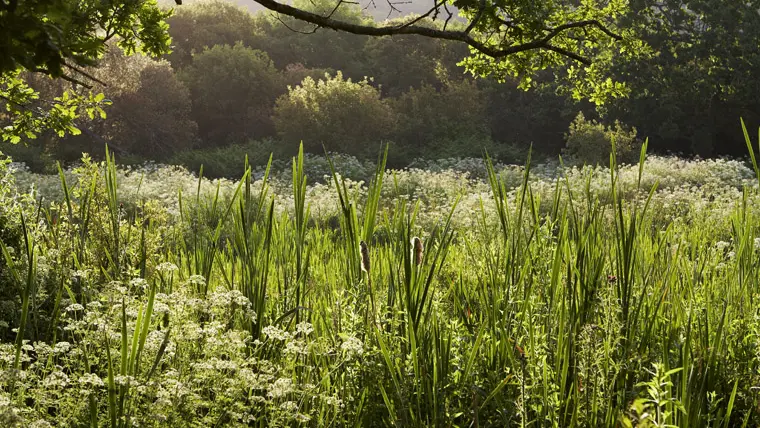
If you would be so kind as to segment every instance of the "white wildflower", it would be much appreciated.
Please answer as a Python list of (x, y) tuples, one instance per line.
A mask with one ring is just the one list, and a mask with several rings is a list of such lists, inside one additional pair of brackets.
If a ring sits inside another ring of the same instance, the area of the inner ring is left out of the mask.
[(57, 343), (56, 343), (54, 347), (53, 348), (53, 352), (56, 354), (60, 354), (65, 353), (69, 351), (72, 345), (68, 342), (62, 341)]
[(296, 325), (296, 331), (306, 336), (307, 336), (314, 331), (313, 327), (310, 323), (306, 322), (302, 322)]
[(64, 372), (59, 370), (54, 370), (43, 379), (42, 384), (46, 389), (64, 388), (69, 385), (70, 381), (69, 377)]
[(38, 355), (38, 357), (43, 358), (53, 352), (53, 349), (47, 343), (41, 342), (34, 342), (34, 349), (35, 351)]
[(129, 385), (135, 383), (135, 378), (131, 376), (127, 375), (116, 375), (114, 378), (114, 382), (116, 385), (123, 386)]
[(84, 280), (88, 278), (89, 272), (88, 268), (83, 270), (76, 270), (72, 273), (72, 277), (76, 279), (80, 279)]
[(193, 275), (189, 277), (187, 281), (188, 285), (198, 286), (201, 287), (206, 285), (206, 280), (203, 276), (199, 275)]
[(307, 415), (299, 413), (297, 413), (294, 418), (295, 418), (295, 420), (301, 423), (306, 423), (310, 421), (311, 419), (311, 417)]
[(109, 281), (111, 282), (107, 283), (105, 289), (110, 292), (119, 295), (126, 295), (127, 293), (127, 289), (121, 282), (117, 281)]
[(89, 385), (95, 387), (103, 387), (104, 383), (102, 379), (97, 375), (93, 373), (86, 373), (77, 380), (82, 385)]
[(306, 345), (303, 341), (299, 340), (295, 340), (291, 341), (287, 341), (285, 346), (284, 353), (288, 355), (293, 355), (297, 354), (304, 355), (308, 354)]
[(67, 306), (65, 309), (66, 312), (71, 312), (80, 311), (84, 310), (84, 306), (80, 304), (77, 303)]
[(298, 404), (292, 401), (286, 401), (281, 404), (280, 407), (283, 410), (290, 413), (293, 413), (297, 412), (298, 408)]
[(352, 358), (363, 354), (363, 344), (361, 340), (354, 337), (350, 337), (341, 344), (341, 350), (345, 353), (348, 358)]
[(272, 325), (263, 328), (262, 333), (268, 337), (276, 340), (285, 341), (291, 339), (291, 334), (276, 327)]
[(178, 270), (178, 266), (173, 263), (169, 262), (163, 262), (156, 266), (156, 271), (163, 273), (170, 273)]
[(715, 247), (719, 250), (723, 250), (729, 247), (730, 245), (731, 244), (725, 241), (718, 241), (717, 243), (716, 241)]
[(279, 378), (269, 387), (268, 396), (272, 398), (277, 398), (285, 396), (293, 391), (293, 386), (291, 378)]
[(138, 278), (140, 277), (136, 278), (135, 278), (130, 281), (130, 285), (131, 287), (145, 290), (149, 288), (149, 284), (148, 283), (144, 278)]

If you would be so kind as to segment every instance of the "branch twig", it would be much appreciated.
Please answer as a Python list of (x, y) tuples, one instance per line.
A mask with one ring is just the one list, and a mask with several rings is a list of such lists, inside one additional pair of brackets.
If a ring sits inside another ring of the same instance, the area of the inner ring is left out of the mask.
[(360, 35), (377, 36), (387, 36), (399, 34), (413, 34), (447, 40), (463, 42), (478, 51), (493, 58), (501, 58), (514, 54), (531, 50), (542, 49), (547, 49), (567, 56), (586, 65), (590, 64), (589, 60), (576, 54), (568, 55), (569, 51), (554, 46), (550, 43), (555, 37), (568, 30), (576, 28), (595, 27), (608, 36), (616, 40), (622, 40), (621, 36), (614, 33), (597, 20), (587, 20), (568, 23), (546, 30), (550, 32), (542, 38), (519, 44), (513, 44), (501, 49), (482, 42), (465, 31), (458, 31), (446, 30), (447, 24), (453, 15), (446, 7), (446, 2), (442, 4), (450, 15), (442, 29), (430, 28), (425, 26), (404, 24), (396, 25), (375, 26), (345, 22), (297, 8), (274, 0), (254, 0), (261, 5), (275, 12), (309, 22), (318, 26)]
[(281, 19), (279, 15), (276, 15), (277, 20), (290, 31), (300, 34), (313, 34), (320, 28), (319, 25), (315, 25), (313, 29), (310, 31), (304, 31), (293, 28), (289, 26), (286, 22)]
[(482, 17), (486, 7), (486, 1), (484, 0), (480, 0), (478, 10), (474, 18), (473, 19), (464, 31), (465, 33), (469, 34), (472, 30), (478, 23)]
[[(99, 84), (103, 86), (103, 87), (107, 87), (109, 85), (104, 82), (100, 80), (88, 73), (82, 69), (68, 63), (64, 62), (63, 65), (68, 68), (78, 73)], [(90, 89), (90, 87), (87, 88)]]

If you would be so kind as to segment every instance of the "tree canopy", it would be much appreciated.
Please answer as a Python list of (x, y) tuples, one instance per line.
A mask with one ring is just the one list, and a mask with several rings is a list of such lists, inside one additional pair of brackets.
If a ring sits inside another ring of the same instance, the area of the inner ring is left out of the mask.
[(91, 116), (102, 114), (103, 96), (91, 94), (85, 96), (70, 90), (41, 106), (35, 104), (40, 95), (28, 86), (18, 75), (23, 71), (39, 73), (66, 80), (86, 88), (90, 86), (93, 79), (83, 68), (96, 64), (107, 49), (107, 43), (112, 40), (127, 53), (142, 52), (156, 56), (169, 52), (170, 39), (165, 19), (172, 13), (160, 8), (155, 0), (118, 0), (105, 2), (96, 0), (1, 0), (0, 5), (0, 97), (5, 105), (4, 122), (10, 122), (0, 132), (2, 139), (17, 143), (22, 137), (33, 138), (41, 129), (53, 129), (59, 132), (78, 132), (72, 123), (83, 110)]
[[(434, 0), (426, 13), (401, 20), (382, 23), (363, 23), (345, 19), (337, 15), (339, 11), (357, 7), (355, 3), (345, 0), (326, 0), (329, 6), (322, 12), (271, 0), (253, 0), (258, 4), (279, 14), (312, 24), (311, 32), (324, 28), (370, 36), (415, 35), (460, 42), (470, 47), (470, 56), (462, 62), (468, 71), (479, 76), (493, 76), (502, 81), (508, 78), (519, 78), (524, 88), (533, 86), (538, 72), (551, 69), (556, 71), (556, 77), (567, 83), (574, 98), (587, 98), (597, 103), (627, 94), (624, 84), (613, 80), (609, 72), (614, 57), (636, 57), (646, 52), (645, 46), (630, 30), (620, 26), (620, 21), (629, 11), (627, 0), (554, 0), (537, 2), (532, 0)], [(464, 22), (458, 22), (449, 6), (455, 6)]]
[[(598, 102), (624, 94), (624, 87), (607, 76), (611, 57), (618, 55), (633, 55), (641, 47), (619, 24), (619, 19), (627, 10), (627, 1), (559, 0), (536, 2), (528, 0), (435, 0), (427, 12), (419, 16), (379, 23), (364, 18), (354, 3), (344, 0), (296, 1), (292, 5), (271, 0), (254, 0), (257, 4), (277, 13), (276, 19), (283, 23), (294, 18), (302, 22), (289, 30), (308, 33), (324, 28), (368, 36), (416, 35), (462, 43), (470, 47), (470, 55), (463, 63), (470, 72), (482, 76), (494, 75), (499, 79), (518, 78), (525, 88), (534, 84), (537, 72), (550, 68), (558, 70), (557, 76), (570, 82), (575, 97), (588, 97)], [(38, 73), (68, 80), (78, 87), (90, 88), (93, 77), (84, 70), (98, 62), (110, 40), (127, 53), (140, 52), (155, 56), (168, 53), (170, 45), (167, 19), (173, 11), (160, 8), (155, 0), (120, 0), (105, 2), (90, 0), (1, 0), (0, 8), (0, 97), (5, 105), (3, 139), (18, 142), (22, 137), (34, 138), (41, 129), (51, 128), (59, 132), (78, 132), (72, 122), (84, 111), (92, 117), (103, 113), (101, 106), (109, 101), (100, 96), (69, 91), (40, 107), (38, 94), (26, 85), (18, 74), (23, 71)], [(241, 41), (255, 45), (255, 40), (220, 29), (233, 38), (226, 43)], [(192, 15), (180, 13), (177, 24), (195, 22)], [(207, 35), (198, 33), (192, 48), (199, 50)], [(187, 61), (187, 53), (180, 50), (171, 61)], [(454, 19), (453, 6), (465, 22)], [(239, 23), (255, 25), (243, 17)], [(235, 11), (229, 11), (228, 16), (235, 17)]]
[(645, 61), (631, 61), (620, 58), (614, 66), (614, 74), (629, 86), (630, 98), (610, 103), (608, 114), (629, 123), (636, 123), (637, 127), (654, 142), (653, 148), (659, 151), (668, 150), (685, 153), (697, 153), (703, 156), (718, 154), (741, 154), (746, 150), (739, 122), (740, 117), (753, 124), (760, 122), (760, 105), (756, 95), (760, 89), (760, 82), (757, 78), (760, 68), (760, 1), (678, 0), (636, 0), (631, 2), (631, 8), (637, 12), (626, 15), (623, 24), (656, 53)]
[[(314, 82), (339, 72), (354, 85), (367, 81), (363, 91), (346, 91), (354, 98), (371, 91), (379, 95), (378, 103), (393, 112), (376, 133), (348, 136), (343, 146), (357, 153), (383, 139), (396, 143), (393, 152), (419, 156), (465, 156), (489, 144), (533, 149), (546, 154), (557, 154), (565, 146), (568, 125), (579, 111), (607, 126), (619, 120), (651, 139), (650, 149), (661, 152), (740, 155), (746, 153), (737, 118), (753, 125), (760, 122), (760, 105), (755, 99), (760, 61), (760, 1), (730, 2), (715, 0), (561, 0), (538, 2), (522, 0), (457, 0), (432, 2), (422, 14), (378, 22), (358, 5), (345, 0), (294, 0), (281, 3), (265, 0), (250, 2), (266, 8), (253, 15), (226, 1), (203, 1), (169, 9), (151, 0), (102, 4), (86, 0), (0, 0), (0, 137), (11, 142), (39, 140), (49, 156), (67, 146), (69, 161), (106, 143), (134, 154), (168, 161), (177, 151), (248, 144), (253, 140), (274, 139), (287, 146), (303, 140), (317, 152), (322, 148), (311, 128), (274, 121), (276, 100), (311, 76)], [(393, 3), (393, 7), (418, 10), (425, 0), (409, 5)], [(345, 112), (333, 108), (329, 118), (339, 123)], [(375, 127), (373, 117), (366, 124), (354, 119), (356, 129)], [(81, 132), (86, 135), (74, 138), (58, 136)], [(160, 151), (146, 146), (160, 140)], [(6, 153), (18, 150), (5, 146)]]

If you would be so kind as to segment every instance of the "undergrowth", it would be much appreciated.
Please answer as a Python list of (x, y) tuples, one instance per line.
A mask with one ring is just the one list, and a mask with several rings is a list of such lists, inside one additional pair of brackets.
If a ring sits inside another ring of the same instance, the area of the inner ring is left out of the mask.
[[(384, 155), (362, 180), (350, 180), (329, 157), (322, 177), (308, 179), (303, 153), (292, 160), (289, 172), (243, 165), (243, 179), (207, 181), (175, 168), (119, 169), (111, 155), (101, 164), (85, 158), (80, 167), (51, 177), (35, 176), (5, 164), (0, 167), (0, 282), (0, 425), (5, 426), (408, 426), (757, 426), (760, 316), (757, 305), (760, 256), (760, 199), (755, 172), (738, 162), (645, 158), (645, 143), (638, 165), (619, 166), (612, 156), (609, 167), (509, 166), (447, 161), (448, 168), (386, 171)], [(457, 163), (478, 171), (456, 170)]]

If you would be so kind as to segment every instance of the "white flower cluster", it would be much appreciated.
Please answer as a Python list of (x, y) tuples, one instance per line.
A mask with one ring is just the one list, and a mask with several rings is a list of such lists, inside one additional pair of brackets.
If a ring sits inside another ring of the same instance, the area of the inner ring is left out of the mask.
[(262, 329), (262, 333), (266, 336), (272, 339), (280, 341), (286, 341), (292, 338), (291, 334), (273, 325), (269, 325)]
[(174, 272), (178, 270), (178, 268), (174, 263), (168, 262), (163, 262), (158, 265), (155, 268), (157, 272), (162, 273), (170, 273)]
[(363, 352), (363, 344), (361, 340), (355, 337), (349, 337), (345, 340), (344, 340), (340, 347), (346, 357), (350, 359), (362, 356)]

